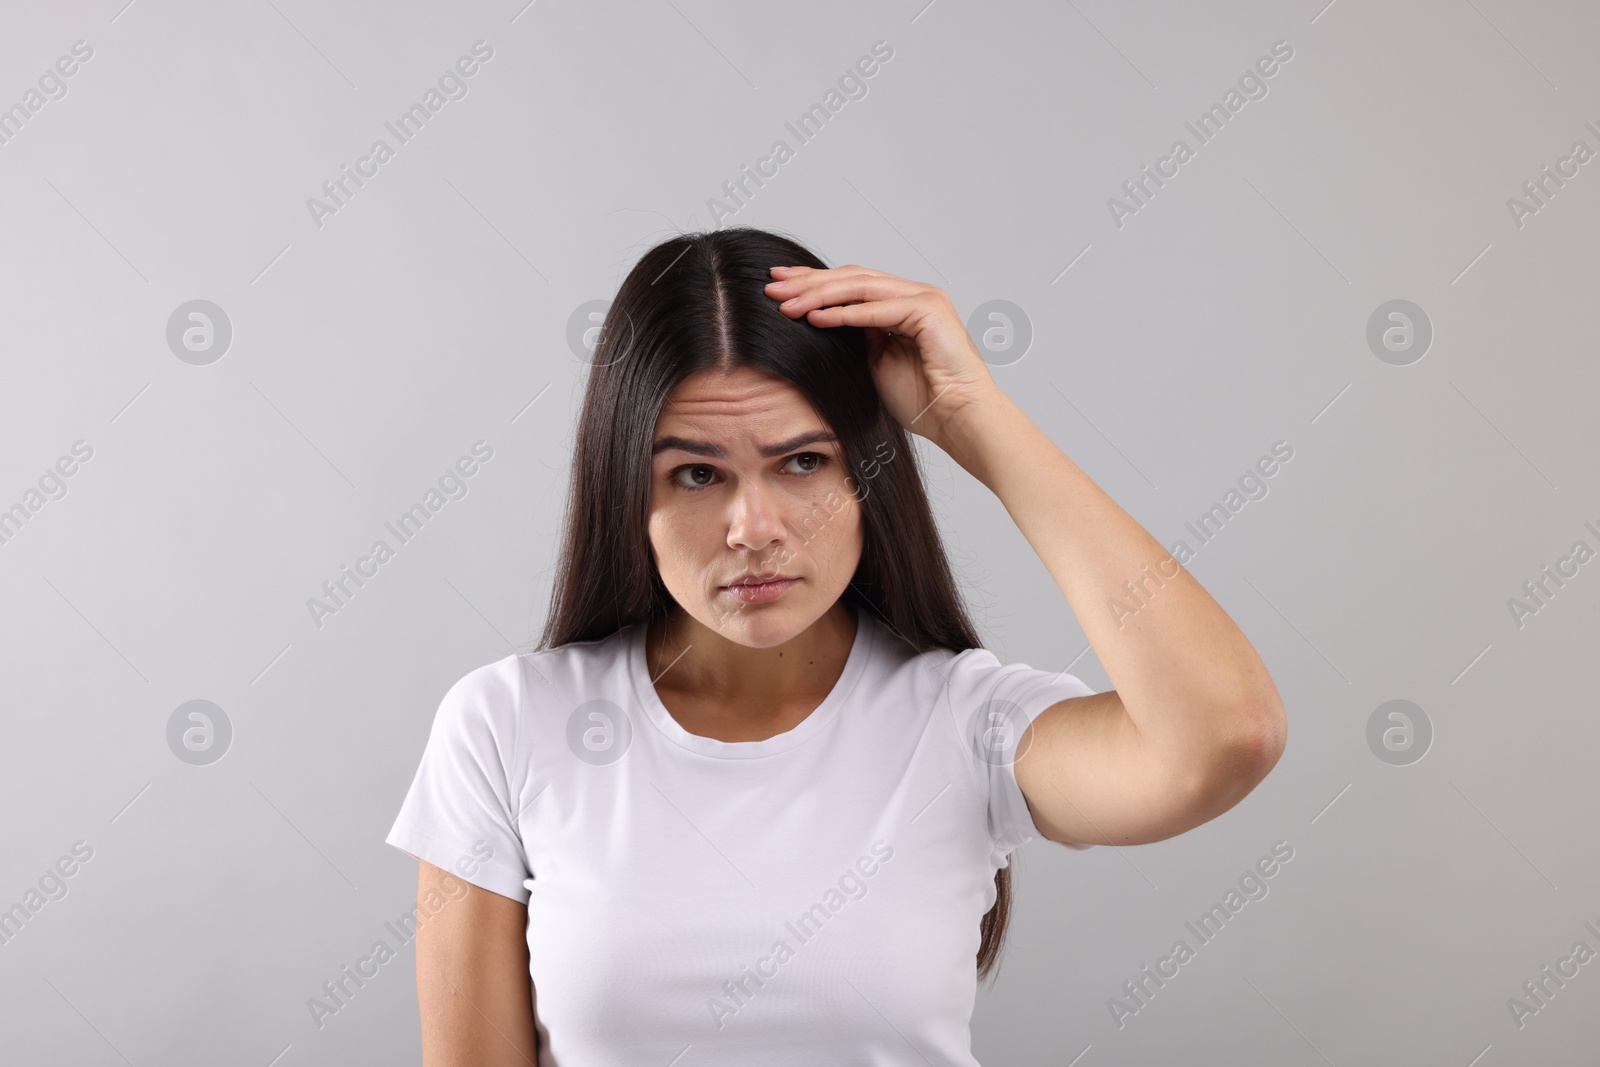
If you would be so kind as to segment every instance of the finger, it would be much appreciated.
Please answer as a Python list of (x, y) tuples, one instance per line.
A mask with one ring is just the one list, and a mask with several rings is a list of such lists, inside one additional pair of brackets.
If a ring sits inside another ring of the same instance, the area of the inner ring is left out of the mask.
[(923, 291), (923, 286), (891, 275), (867, 275), (863, 274), (829, 279), (810, 278), (801, 283), (773, 288), (769, 295), (783, 297), (780, 309), (792, 316), (817, 308), (831, 305), (908, 296)]
[(773, 281), (766, 283), (766, 288), (770, 290), (776, 287), (791, 287), (814, 284), (818, 281), (838, 276), (846, 268), (831, 268), (821, 269), (802, 266), (778, 266), (769, 269), (775, 276)]
[(769, 268), (769, 272), (783, 277), (791, 277), (799, 275), (806, 272), (814, 272), (816, 268), (800, 265), (781, 265)]
[(838, 278), (862, 275), (878, 277), (895, 277), (883, 272), (851, 264), (833, 268), (813, 268), (806, 266), (775, 266), (768, 269), (774, 276), (774, 281), (766, 283), (768, 288), (785, 285), (806, 286)]
[(809, 273), (856, 272), (872, 274), (878, 274), (885, 273), (853, 264), (846, 264), (833, 268), (815, 268), (803, 265), (786, 265), (770, 267), (768, 271), (780, 271), (792, 274)]
[(913, 295), (859, 303), (815, 308), (807, 313), (807, 321), (816, 326), (827, 327), (843, 325), (879, 328), (884, 331), (915, 336), (924, 310)]

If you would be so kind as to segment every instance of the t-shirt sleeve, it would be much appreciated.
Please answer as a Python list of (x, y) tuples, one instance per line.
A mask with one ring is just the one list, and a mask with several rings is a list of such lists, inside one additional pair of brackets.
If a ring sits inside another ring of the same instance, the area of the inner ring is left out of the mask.
[(472, 671), (450, 687), (440, 703), (415, 777), (385, 842), (483, 888), (525, 903), (532, 896), (524, 881), (530, 877), (512, 798), (520, 794), (517, 730), (520, 677), (513, 658)]
[[(1015, 775), (1014, 765), (1018, 744), (1027, 726), (1046, 709), (1059, 701), (1096, 692), (1081, 679), (1068, 673), (1035, 669), (1024, 662), (1001, 664), (991, 651), (976, 647), (957, 654), (949, 663), (947, 690), (951, 711), (972, 760), (987, 787), (988, 827), (998, 855), (1003, 856), (1029, 840), (1043, 836), (1034, 821)], [(1090, 844), (1066, 844), (1069, 848), (1088, 849)]]

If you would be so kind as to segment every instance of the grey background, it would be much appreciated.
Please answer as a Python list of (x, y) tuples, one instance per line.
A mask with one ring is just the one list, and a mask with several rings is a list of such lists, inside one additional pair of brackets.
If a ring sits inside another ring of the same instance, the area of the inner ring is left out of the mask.
[[(782, 137), (796, 155), (729, 220), (793, 232), (834, 264), (856, 262), (945, 287), (964, 316), (993, 298), (1015, 302), (1032, 322), (1031, 350), (994, 357), (996, 379), (1078, 464), (1169, 547), (1281, 439), (1294, 455), (1188, 564), (1267, 660), (1291, 717), (1289, 748), (1271, 777), (1227, 815), (1169, 842), (1079, 853), (1036, 841), (1018, 852), (1017, 912), (1001, 977), (976, 1005), (974, 1047), (983, 1063), (1568, 1064), (1595, 1058), (1600, 964), (1590, 963), (1519, 1029), (1506, 1002), (1600, 923), (1593, 666), (1600, 564), (1590, 563), (1519, 627), (1507, 601), (1580, 540), (1600, 548), (1593, 348), (1600, 163), (1590, 163), (1519, 227), (1507, 201), (1600, 123), (1599, 12), (1576, 2), (1021, 4), (458, 3), (175, 2), (7, 4), (0, 34), (0, 106), (11, 106), (79, 39), (95, 53), (0, 150), (1, 507), (10, 508), (80, 439), (94, 453), (0, 550), (0, 802), (5, 813), (0, 908), (13, 906), (80, 839), (94, 855), (0, 952), (0, 1025), (8, 1063), (415, 1063), (419, 1043), (410, 946), (319, 1029), (305, 1003), (412, 905), (416, 863), (383, 843), (445, 688), (469, 669), (532, 643), (544, 618), (583, 363), (566, 342), (573, 311), (610, 295), (641, 252), (675, 231), (715, 226), (707, 200)], [(997, 500), (940, 453), (923, 447), (939, 517), (990, 648), (1109, 687), (1068, 606)], [(335, 616), (316, 626), (305, 604), (481, 438), (495, 458)], [(1281, 839), (1295, 858), (1120, 1028), (1107, 1005)], [(173, 709), (200, 698), (224, 708), (234, 737), (220, 762), (190, 766), (166, 744)], [(1394, 698), (1422, 707), (1434, 731), (1425, 759), (1396, 767), (1367, 746), (1369, 716)], [(1422, 307), (1435, 335), (1423, 359), (1396, 367), (1367, 346), (1368, 316), (1397, 298)], [(191, 366), (166, 345), (168, 317), (196, 298), (224, 309), (234, 337), (220, 361)], [(408, 145), (383, 130), (480, 39), (495, 55)], [(808, 145), (785, 130), (881, 39), (895, 54)], [(1185, 130), (1281, 39), (1295, 52), (1208, 145)], [(305, 203), (382, 136), (396, 155), (319, 229)], [(1196, 155), (1119, 229), (1106, 203), (1182, 136)]]

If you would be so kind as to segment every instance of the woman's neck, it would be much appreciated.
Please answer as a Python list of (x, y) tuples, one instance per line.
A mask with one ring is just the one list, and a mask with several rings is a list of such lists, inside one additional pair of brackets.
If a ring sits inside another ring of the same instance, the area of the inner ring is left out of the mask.
[(659, 697), (686, 729), (685, 716), (720, 729), (764, 729), (791, 719), (799, 722), (822, 702), (843, 674), (859, 625), (853, 606), (840, 600), (809, 626), (781, 645), (754, 649), (725, 637), (676, 608), (660, 631), (646, 630), (647, 663)]

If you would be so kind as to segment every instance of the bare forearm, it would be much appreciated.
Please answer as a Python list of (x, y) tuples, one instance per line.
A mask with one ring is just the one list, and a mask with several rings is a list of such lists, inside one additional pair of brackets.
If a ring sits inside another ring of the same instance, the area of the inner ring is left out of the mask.
[(1240, 630), (1198, 582), (1151, 535), (1080, 469), (998, 388), (983, 403), (970, 404), (944, 428), (941, 445), (965, 469), (996, 494), (1058, 585), (1145, 742), (1177, 755), (1219, 752), (1262, 742), (1261, 732), (1278, 733), (1279, 697), (1260, 658)]

